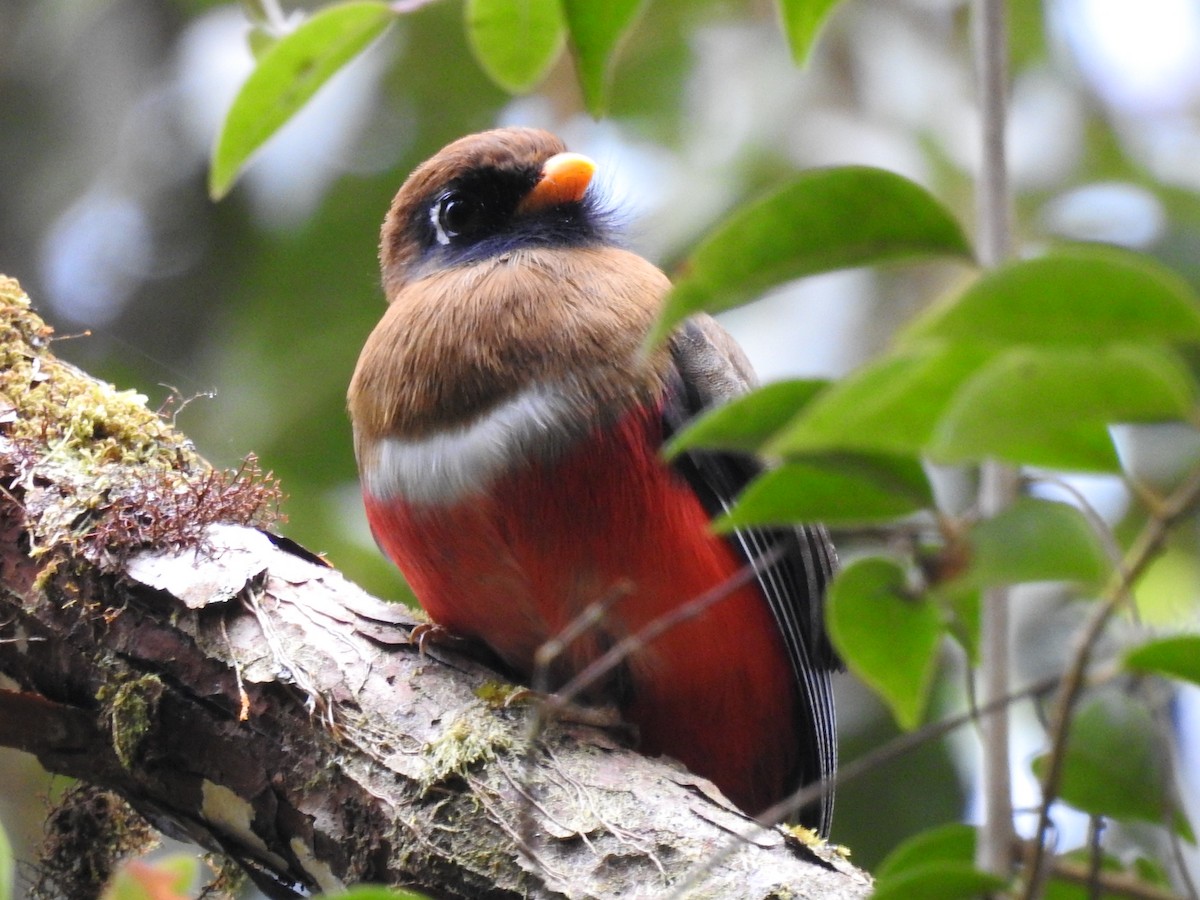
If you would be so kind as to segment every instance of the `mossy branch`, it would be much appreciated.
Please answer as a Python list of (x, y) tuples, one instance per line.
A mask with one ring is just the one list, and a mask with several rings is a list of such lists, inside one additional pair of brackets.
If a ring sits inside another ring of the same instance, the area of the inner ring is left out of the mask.
[[(447, 898), (663, 896), (751, 824), (706, 782), (665, 761), (646, 759), (589, 728), (550, 725), (530, 748), (527, 706), (503, 704), (492, 672), (471, 660), (441, 653), (423, 657), (408, 639), (416, 620), (402, 607), (371, 598), (313, 555), (268, 532), (279, 489), (252, 461), (237, 473), (210, 469), (184, 437), (130, 392), (117, 392), (52, 357), (49, 333), (14, 280), (0, 280), (0, 742), (35, 753), (47, 768), (113, 790), (161, 830), (233, 857), (270, 897), (290, 897), (364, 881), (413, 886)], [(826, 847), (808, 847), (783, 830), (764, 828), (713, 867), (692, 897), (865, 897), (870, 881)]]

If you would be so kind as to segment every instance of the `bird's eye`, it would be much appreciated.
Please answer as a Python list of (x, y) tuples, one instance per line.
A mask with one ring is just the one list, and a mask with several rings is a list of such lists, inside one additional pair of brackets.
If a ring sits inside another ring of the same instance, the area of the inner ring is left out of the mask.
[(454, 238), (469, 236), (480, 228), (484, 219), (484, 210), (481, 203), (458, 192), (451, 192), (440, 197), (431, 209), (430, 217), (433, 225), (438, 243), (448, 245)]

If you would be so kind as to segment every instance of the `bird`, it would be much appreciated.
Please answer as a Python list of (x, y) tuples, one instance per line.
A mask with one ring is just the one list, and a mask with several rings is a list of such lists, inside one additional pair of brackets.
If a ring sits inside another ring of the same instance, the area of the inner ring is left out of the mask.
[[(649, 352), (642, 346), (672, 284), (660, 269), (625, 246), (620, 220), (599, 188), (596, 163), (545, 130), (502, 127), (457, 139), (412, 171), (397, 192), (381, 227), (380, 266), (387, 307), (361, 352), (349, 386), (348, 407), (367, 520), (381, 551), (395, 563), (436, 627), (485, 645), (521, 678), (531, 678), (541, 649), (591, 608), (604, 611), (556, 656), (552, 681), (559, 687), (612, 647), (708, 593), (721, 598), (634, 648), (593, 690), (589, 700), (616, 705), (646, 755), (671, 757), (714, 784), (743, 811), (757, 816), (804, 784), (824, 783), (823, 798), (802, 810), (798, 820), (826, 836), (830, 830), (837, 751), (831, 675), (840, 666), (824, 629), (823, 598), (837, 561), (829, 536), (821, 525), (742, 529), (720, 536), (709, 527), (764, 465), (749, 455), (695, 450), (666, 461), (662, 445), (700, 412), (748, 391), (756, 381), (744, 352), (714, 319), (702, 313), (683, 322), (665, 343)], [(752, 577), (736, 578), (757, 560)]]

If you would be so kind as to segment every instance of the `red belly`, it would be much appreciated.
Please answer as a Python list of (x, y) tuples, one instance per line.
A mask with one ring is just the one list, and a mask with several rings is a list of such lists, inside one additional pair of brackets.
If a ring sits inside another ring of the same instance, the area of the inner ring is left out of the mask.
[[(366, 497), (367, 516), (381, 546), (401, 570), (432, 619), (455, 632), (480, 638), (517, 670), (529, 674), (537, 648), (592, 603), (629, 586), (596, 631), (572, 645), (562, 678), (579, 669), (611, 644), (727, 580), (742, 564), (728, 544), (708, 531), (708, 516), (689, 486), (665, 466), (657, 456), (660, 434), (657, 414), (647, 411), (628, 415), (617, 427), (587, 439), (553, 465), (536, 465), (504, 477), (485, 494), (450, 506), (413, 506)], [(620, 693), (624, 715), (637, 726), (645, 753), (670, 755), (716, 783), (739, 807), (758, 812), (794, 788), (798, 765), (797, 692), (782, 639), (755, 582), (710, 606), (701, 616), (673, 627), (626, 661)]]

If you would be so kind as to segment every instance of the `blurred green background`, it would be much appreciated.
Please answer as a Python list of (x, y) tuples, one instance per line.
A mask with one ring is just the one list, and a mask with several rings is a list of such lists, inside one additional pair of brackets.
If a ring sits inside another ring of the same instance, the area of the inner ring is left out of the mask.
[[(846, 0), (832, 18), (805, 70), (791, 62), (769, 1), (650, 0), (619, 58), (608, 119), (587, 117), (566, 54), (534, 93), (514, 99), (490, 83), (470, 56), (458, 0), (428, 3), (403, 18), (264, 149), (229, 198), (215, 205), (205, 195), (206, 161), (222, 114), (252, 64), (240, 7), (197, 0), (5, 0), (0, 5), (0, 271), (18, 278), (61, 337), (54, 352), (177, 413), (179, 425), (215, 465), (234, 466), (250, 451), (279, 476), (288, 495), (284, 531), (383, 597), (404, 598), (403, 582), (375, 550), (360, 510), (344, 394), (359, 348), (383, 309), (375, 262), (379, 223), (406, 172), (451, 139), (501, 123), (548, 127), (600, 162), (600, 181), (623, 212), (631, 246), (668, 268), (724, 211), (800, 167), (863, 162), (892, 169), (924, 184), (971, 224), (976, 120), (966, 5), (948, 0)], [(1131, 3), (1099, 0), (1018, 0), (1010, 5), (1014, 60), (1010, 160), (1018, 199), (1018, 244), (1028, 250), (1060, 237), (1105, 240), (1154, 253), (1196, 283), (1200, 276), (1200, 4), (1184, 0)], [(842, 374), (883, 344), (893, 328), (964, 273), (948, 267), (912, 266), (890, 271), (856, 271), (809, 279), (723, 317), (765, 377)], [(834, 835), (866, 867), (917, 827), (969, 816), (973, 734), (907, 756), (840, 792)], [(0, 754), (0, 814), (27, 861), (53, 781), (20, 753)], [(844, 759), (852, 758), (893, 733), (878, 704), (846, 677), (839, 687)], [(1053, 659), (1074, 618), (1043, 603), (1051, 612), (1022, 636), (1034, 667)], [(1170, 554), (1155, 589), (1194, 605), (1198, 576), (1193, 547)], [(1106, 513), (1119, 520), (1126, 499), (1118, 482), (1096, 479), (1087, 486)], [(947, 703), (961, 699), (954, 679), (941, 689)]]

